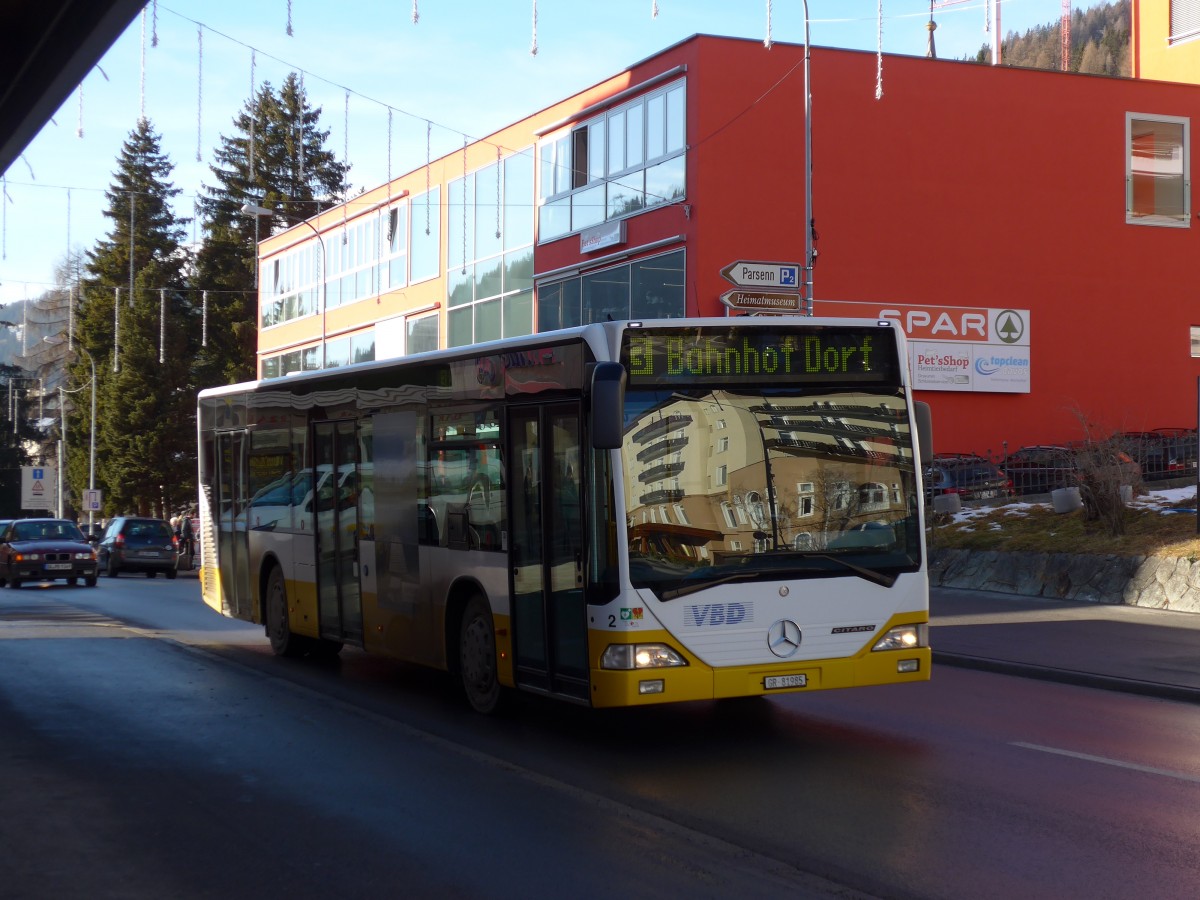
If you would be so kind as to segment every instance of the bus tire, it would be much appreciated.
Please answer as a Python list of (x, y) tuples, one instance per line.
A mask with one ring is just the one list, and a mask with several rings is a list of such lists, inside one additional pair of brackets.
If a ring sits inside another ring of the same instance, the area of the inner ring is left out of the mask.
[(265, 604), (266, 630), (272, 650), (277, 656), (288, 657), (302, 656), (308, 648), (306, 639), (293, 633), (290, 628), (285, 580), (281, 568), (274, 565), (268, 577)]
[(466, 699), (474, 710), (483, 714), (495, 713), (501, 704), (502, 689), (498, 679), (494, 625), (490, 608), (483, 596), (476, 594), (469, 599), (464, 610), (460, 628), (458, 665), (462, 688)]

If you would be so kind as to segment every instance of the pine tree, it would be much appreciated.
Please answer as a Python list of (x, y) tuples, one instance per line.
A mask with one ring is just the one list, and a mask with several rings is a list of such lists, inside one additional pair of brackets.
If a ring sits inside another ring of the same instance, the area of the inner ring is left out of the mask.
[[(162, 514), (191, 502), (195, 492), (195, 358), (200, 335), (194, 294), (184, 288), (189, 259), (183, 245), (188, 220), (175, 217), (170, 201), (181, 192), (168, 182), (173, 167), (160, 148), (160, 139), (148, 121), (142, 119), (122, 147), (104, 213), (113, 222), (108, 235), (89, 252), (74, 336), (79, 345), (72, 364), (71, 381), (87, 385), (94, 361), (97, 381), (96, 483), (104, 492), (104, 513)], [(84, 440), (70, 443), (68, 469), (72, 485), (86, 486), (89, 448)], [(68, 422), (69, 432), (85, 436), (90, 426), (90, 390), (86, 402), (77, 402)]]
[[(266, 81), (233, 120), (234, 135), (222, 135), (210, 168), (218, 184), (214, 187), (206, 186), (199, 207), (205, 222), (205, 239), (198, 253), (194, 282), (197, 290), (208, 290), (208, 347), (201, 351), (199, 368), (201, 383), (211, 385), (244, 381), (254, 377), (259, 315), (255, 282), (257, 239), (268, 235), (272, 225), (294, 226), (340, 201), (348, 189), (346, 177), (349, 168), (325, 147), (330, 132), (319, 128), (321, 109), (310, 107), (298, 77), (292, 72), (276, 94)], [(277, 215), (255, 219), (240, 212), (245, 203), (271, 208)]]

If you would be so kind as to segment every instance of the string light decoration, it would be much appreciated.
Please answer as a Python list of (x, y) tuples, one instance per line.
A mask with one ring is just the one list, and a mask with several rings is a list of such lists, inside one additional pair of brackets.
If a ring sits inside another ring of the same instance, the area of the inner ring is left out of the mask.
[(203, 89), (203, 25), (198, 25), (197, 32), (198, 66), (197, 89), (197, 137), (195, 161), (202, 162), (202, 111)]
[(292, 20), (292, 0), (287, 0), (287, 19), (286, 32), (287, 36), (292, 37), (294, 34)]
[(139, 113), (139, 121), (145, 121), (146, 117), (145, 112), (146, 90), (146, 33), (147, 11), (144, 7), (141, 16), (141, 44), (140, 67), (140, 90)]
[(652, 18), (657, 18), (659, 14), (659, 10), (657, 0), (652, 0)]
[(11, 201), (7, 189), (7, 182), (6, 175), (0, 178), (0, 212), (2, 212), (2, 220), (0, 220), (0, 260), (7, 260), (6, 243), (7, 245), (7, 205)]
[(201, 346), (207, 348), (208, 312), (208, 291), (204, 289), (201, 293), (202, 307), (202, 323)]
[(426, 144), (427, 158), (425, 172), (426, 177), (425, 206), (426, 219), (425, 226), (425, 232), (426, 236), (430, 236), (430, 207), (431, 185), (431, 138), (432, 122), (427, 119), (426, 140)]
[(158, 46), (157, 26), (158, 16), (158, 5), (157, 0), (152, 0), (152, 17), (151, 21), (152, 29), (151, 46), (155, 48)]
[(413, 0), (412, 5), (411, 21), (415, 26), (419, 21), (418, 0)]
[(250, 115), (248, 167), (251, 182), (256, 181), (255, 160), (255, 148), (256, 142), (255, 137), (257, 104), (255, 101), (257, 88), (255, 79), (256, 59), (255, 51), (251, 49), (250, 66), (250, 88), (251, 108)]
[(165, 362), (165, 335), (166, 309), (165, 288), (159, 288), (160, 300), (160, 344), (159, 361), (160, 365)]
[(878, 0), (877, 11), (877, 64), (875, 98), (877, 101), (882, 99), (883, 95), (883, 63), (882, 40), (882, 10), (883, 0)]
[(466, 195), (467, 185), (467, 153), (468, 141), (466, 135), (464, 135), (462, 156), (463, 166), (463, 191), (462, 214), (463, 218), (462, 237), (462, 265), (461, 274), (466, 274), (467, 242), (467, 227), (468, 223), (467, 212), (467, 199)]
[(537, 0), (532, 0), (532, 42), (530, 51), (531, 55), (536, 57), (538, 52), (537, 29)]
[(766, 0), (766, 36), (764, 41), (764, 45), (767, 49), (771, 49), (773, 45), (772, 36), (772, 0)]
[(114, 309), (113, 354), (113, 373), (119, 373), (119, 365), (120, 309), (120, 287), (114, 287)]
[(344, 160), (349, 164), (349, 121), (350, 99), (350, 91), (346, 88), (344, 96)]
[(297, 113), (299, 137), (298, 143), (299, 177), (302, 184), (305, 177), (304, 131), (303, 112), (306, 94), (305, 89), (304, 74), (301, 70), (299, 84), (299, 96), (297, 106)]
[(502, 178), (501, 151), (499, 145), (496, 148), (496, 168), (497, 172), (496, 181), (496, 219), (495, 236), (498, 241), (501, 237), (501, 182)]
[(77, 138), (82, 139), (84, 135), (83, 124), (83, 106), (84, 102), (83, 89), (83, 82), (81, 81), (77, 89), (78, 99), (78, 109), (76, 134)]

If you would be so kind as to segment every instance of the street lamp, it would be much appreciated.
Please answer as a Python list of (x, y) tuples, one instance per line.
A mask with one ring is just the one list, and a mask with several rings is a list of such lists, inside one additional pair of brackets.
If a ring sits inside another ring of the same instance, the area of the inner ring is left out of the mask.
[[(86, 349), (77, 344), (69, 345), (70, 349), (82, 351), (89, 360), (91, 371), (91, 413), (89, 463), (89, 492), (95, 492), (95, 448), (96, 426), (96, 372), (94, 359)], [(60, 334), (43, 337), (44, 342), (55, 346), (62, 345), (64, 341)], [(91, 536), (94, 523), (94, 511), (89, 503), (88, 515), (89, 535)], [(66, 444), (65, 412), (63, 412), (60, 398), (60, 410), (63, 416), (63, 448), (65, 456)], [(61, 480), (60, 482), (60, 497), (61, 495)]]
[[(326, 365), (326, 320), (327, 298), (327, 282), (326, 275), (327, 263), (326, 248), (322, 235), (318, 230), (309, 220), (305, 219), (300, 222), (309, 228), (317, 238), (321, 249), (321, 255), (319, 261), (321, 288), (321, 345), (320, 368), (324, 369)], [(247, 202), (241, 206), (240, 211), (244, 215), (250, 216), (256, 219), (261, 216), (274, 216), (274, 211), (263, 206)], [(257, 246), (256, 248), (256, 272), (257, 270)]]

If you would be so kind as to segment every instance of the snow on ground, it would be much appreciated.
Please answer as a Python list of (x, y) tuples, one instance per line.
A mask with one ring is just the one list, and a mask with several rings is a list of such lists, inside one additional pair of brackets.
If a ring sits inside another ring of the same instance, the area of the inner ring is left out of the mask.
[[(1175, 504), (1190, 501), (1195, 504), (1197, 489), (1195, 485), (1150, 491), (1137, 497), (1129, 504), (1131, 508), (1138, 509), (1161, 510), (1164, 514), (1173, 513), (1197, 514), (1195, 508), (1174, 508)], [(1006, 515), (1023, 515), (1033, 508), (1046, 508), (1052, 504), (1046, 503), (1032, 503), (1024, 501), (1015, 501), (1001, 506), (981, 506), (964, 508), (953, 516), (953, 523), (968, 526), (975, 520), (994, 512), (1000, 512)], [(993, 522), (992, 529), (1000, 528), (999, 524)]]

